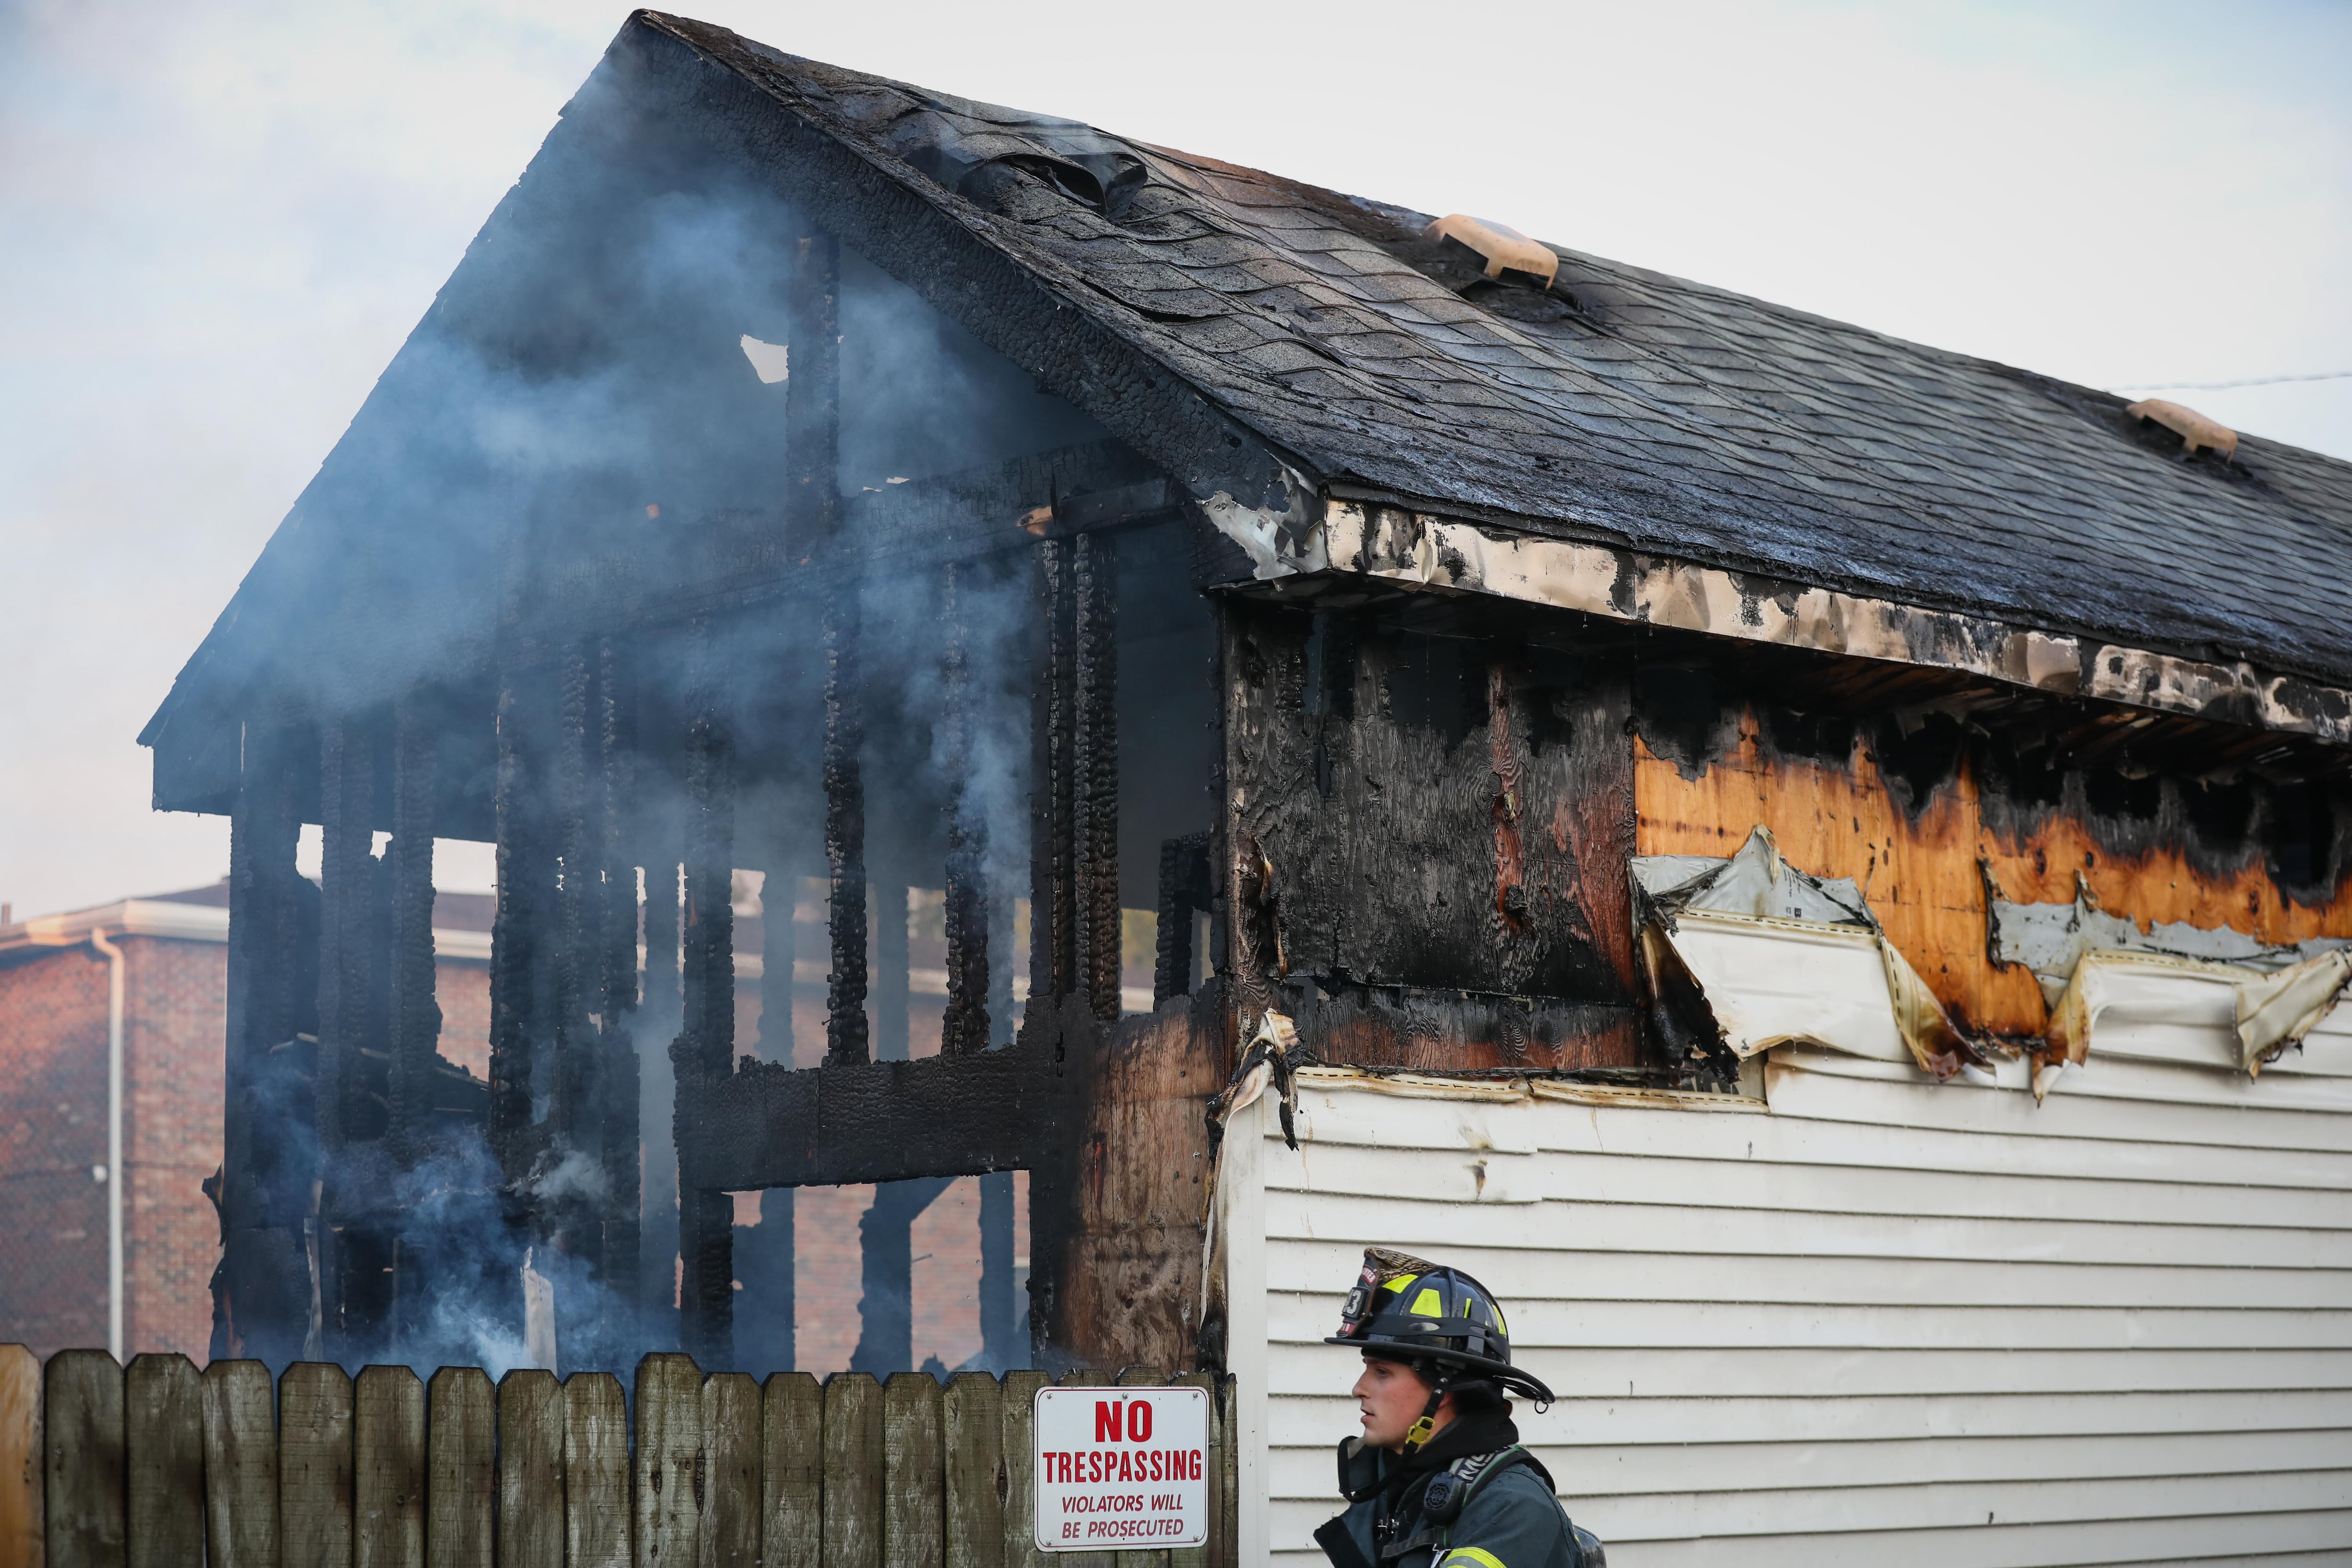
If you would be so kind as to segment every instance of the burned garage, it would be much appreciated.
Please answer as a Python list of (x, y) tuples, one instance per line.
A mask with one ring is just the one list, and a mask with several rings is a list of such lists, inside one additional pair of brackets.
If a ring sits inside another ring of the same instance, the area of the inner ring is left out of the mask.
[[(2331, 1012), (2352, 970), (2352, 466), (2120, 398), (1529, 240), (1493, 219), (1424, 214), (793, 57), (692, 20), (634, 15), (287, 518), (147, 729), (160, 809), (226, 814), (234, 835), (216, 1357), (467, 1361), (481, 1332), (553, 1332), (567, 1368), (682, 1347), (706, 1369), (793, 1366), (800, 1202), (870, 1185), (856, 1222), (858, 1366), (908, 1369), (912, 1226), (949, 1183), (977, 1176), (975, 1366), (1219, 1367), (1239, 1379), (1244, 1558), (1308, 1560), (1348, 1358), (1318, 1343), (1362, 1245), (1452, 1248), (1503, 1289), (1559, 1404), (1527, 1426), (1578, 1511), (1630, 1561), (1688, 1562), (1710, 1535), (1796, 1562), (1833, 1541), (1867, 1556), (2037, 1525), (2096, 1540), (2091, 1558), (2340, 1546), (2352, 1350), (2352, 1033)], [(488, 1080), (438, 1055), (432, 935), (436, 839), (497, 846)], [(1250, 1049), (1271, 1062), (1262, 1099), (1222, 1092)], [(2100, 1454), (2095, 1507), (2055, 1486)], [(316, 885), (295, 870), (306, 824), (322, 839)]]

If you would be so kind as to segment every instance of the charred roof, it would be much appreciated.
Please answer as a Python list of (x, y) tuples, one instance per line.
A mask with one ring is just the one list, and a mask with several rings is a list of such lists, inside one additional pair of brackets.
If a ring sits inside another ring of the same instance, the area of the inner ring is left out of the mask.
[[(1112, 135), (1076, 122), (983, 104), (787, 55), (709, 25), (645, 11), (631, 19), (615, 51), (691, 50), (695, 68), (750, 83), (771, 108), (849, 146), (877, 174), (918, 190), (976, 241), (1014, 260), (1070, 306), (1146, 354), (1323, 484), (1899, 600), (2338, 679), (2352, 679), (2352, 603), (2334, 587), (2352, 566), (2352, 464), (2249, 437), (2230, 462), (2137, 440), (2123, 398), (1565, 248), (1552, 285), (1449, 262), (1429, 215)], [(960, 317), (987, 302), (942, 291), (938, 302)]]

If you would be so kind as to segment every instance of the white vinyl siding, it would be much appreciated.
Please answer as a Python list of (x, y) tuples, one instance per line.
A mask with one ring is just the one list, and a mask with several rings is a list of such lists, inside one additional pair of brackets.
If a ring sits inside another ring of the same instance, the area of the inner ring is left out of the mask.
[(2281, 1563), (2352, 1558), (2352, 1029), (2339, 1017), (2255, 1082), (2229, 1068), (2212, 1021), (2109, 1019), (2090, 1060), (2037, 1108), (2015, 1066), (1998, 1089), (1934, 1085), (1907, 1066), (1790, 1046), (1771, 1053), (1765, 1111), (1586, 1103), (1506, 1087), (1426, 1095), (1321, 1078), (1302, 1084), (1297, 1154), (1255, 1108), (1226, 1144), (1225, 1199), (1234, 1368), (1243, 1380), (1244, 1537), (1270, 1561), (1316, 1563), (1310, 1531), (1337, 1509), (1330, 1448), (1353, 1425), (1354, 1354), (1322, 1343), (1367, 1243), (1392, 1245), (1467, 1268), (1503, 1298), (1519, 1356), (1562, 1395), (1549, 1414), (1520, 1416), (1578, 1521), (1607, 1542), (1612, 1568), (1846, 1563), (1925, 1568), (2141, 1563)]

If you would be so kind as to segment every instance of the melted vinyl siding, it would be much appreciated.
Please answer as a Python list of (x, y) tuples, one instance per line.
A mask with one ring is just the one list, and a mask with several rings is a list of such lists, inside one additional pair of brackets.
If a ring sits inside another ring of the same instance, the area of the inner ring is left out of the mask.
[(1324, 1344), (1363, 1244), (1383, 1241), (1464, 1265), (1503, 1295), (1520, 1351), (1563, 1398), (1521, 1426), (1616, 1565), (1899, 1563), (1907, 1568), (2179, 1562), (2290, 1563), (2352, 1552), (2352, 1115), (2335, 1075), (2352, 1064), (2352, 1024), (2332, 1019), (2294, 1073), (2261, 1080), (2159, 1061), (2095, 1058), (2039, 1109), (2021, 1089), (1937, 1088), (1905, 1068), (1783, 1047), (1769, 1071), (1769, 1113), (1729, 1115), (1526, 1099), (1439, 1100), (1310, 1083), (1301, 1095), (1302, 1152), (1236, 1137), (1228, 1184), (1235, 1359), (1265, 1478), (1242, 1492), (1272, 1499), (1245, 1526), (1277, 1562), (1319, 1563), (1308, 1534), (1335, 1510), (1330, 1445), (1352, 1427), (1353, 1355)]

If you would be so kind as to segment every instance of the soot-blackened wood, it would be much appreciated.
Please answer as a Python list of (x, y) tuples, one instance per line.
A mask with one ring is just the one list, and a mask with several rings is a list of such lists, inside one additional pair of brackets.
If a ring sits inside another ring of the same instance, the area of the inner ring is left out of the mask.
[(859, 755), (863, 736), (860, 650), (862, 616), (855, 584), (835, 584), (821, 614), (824, 658), (823, 779), (825, 800), (824, 838), (828, 874), (829, 952), (826, 1061), (853, 1066), (869, 1059), (866, 1007), (867, 984), (865, 808)]
[(432, 1113), (431, 1073), (443, 1018), (436, 995), (436, 966), (432, 923), (434, 906), (434, 842), (440, 714), (425, 696), (414, 692), (396, 702), (394, 714), (392, 837), (388, 850), (392, 903), (391, 1041), (387, 1141), (397, 1157), (412, 1162), (417, 1152), (414, 1142)]
[[(1077, 989), (1074, 860), (1076, 664), (1070, 542), (1048, 537), (1034, 547), (1036, 567), (1033, 622), (1035, 627), (1032, 731), (1032, 910), (1031, 998), (1053, 1005)], [(1033, 1020), (1045, 1010), (1033, 1007), (1029, 1016)]]
[(541, 825), (534, 798), (536, 779), (525, 742), (526, 698), (515, 671), (503, 673), (499, 698), (495, 797), (498, 889), (490, 977), (489, 1093), (488, 1141), (509, 1188), (527, 1181), (535, 1152), (531, 1088), (535, 994), (542, 911), (539, 909)]
[(124, 1405), (127, 1482), (128, 1568), (175, 1568), (202, 1562), (205, 1549), (203, 1390), (199, 1373), (184, 1356), (176, 1354), (136, 1356), (125, 1373)]
[(1639, 1066), (1643, 1049), (1640, 1009), (1625, 1005), (1394, 987), (1339, 985), (1316, 997), (1301, 989), (1286, 993), (1301, 1033), (1323, 1060), (1361, 1066), (1433, 1071), (1562, 1071)]
[(966, 1056), (986, 1050), (989, 1041), (990, 938), (987, 893), (983, 874), (988, 844), (986, 816), (970, 797), (971, 721), (968, 639), (971, 634), (961, 596), (967, 567), (950, 563), (942, 573), (941, 616), (947, 631), (940, 670), (945, 773), (950, 793), (948, 813), (943, 917), (946, 949), (947, 998), (941, 1028), (941, 1055)]
[(1053, 1133), (1083, 1088), (1084, 1063), (1062, 1055), (1048, 1007), (1039, 1005), (1039, 1034), (1014, 1047), (965, 1058), (931, 1057), (909, 1061), (791, 1070), (773, 1064), (750, 1064), (717, 1087), (703, 1113), (698, 1142), (680, 1147), (680, 1180), (724, 1190), (899, 1181), (1028, 1167), (1049, 1153)]
[[(640, 1242), (640, 1313), (649, 1344), (674, 1339), (677, 1321), (676, 1297), (679, 1237), (677, 1206), (679, 1166), (671, 1118), (657, 1114), (666, 1102), (674, 1110), (675, 1080), (667, 1052), (648, 1049), (642, 1058), (641, 1104), (657, 1108), (643, 1123), (644, 1155)], [(641, 994), (649, 1043), (682, 1017), (680, 956), (682, 926), (680, 846), (674, 826), (647, 827), (647, 846), (642, 849), (646, 887), (645, 920), (646, 955)]]
[(1158, 928), (1154, 981), (1154, 1005), (1190, 992), (1197, 965), (1193, 939), (1194, 913), (1211, 911), (1213, 900), (1210, 873), (1212, 834), (1202, 832), (1163, 840), (1160, 853), (1157, 905)]
[(564, 1507), (565, 1394), (552, 1372), (543, 1369), (520, 1369), (509, 1372), (498, 1385), (499, 1500), (497, 1560), (501, 1568), (563, 1568), (566, 1530)]
[(1109, 1023), (1121, 1012), (1121, 926), (1118, 876), (1117, 565), (1108, 535), (1081, 533), (1071, 542), (1072, 645), (1074, 657), (1071, 778), (1074, 942), (1077, 988), (1084, 992), (1096, 1016)]
[(57, 1352), (47, 1364), (44, 1388), (46, 1527), (47, 1556), (51, 1568), (119, 1568), (124, 1561), (126, 1536), (126, 1464), (122, 1368), (104, 1351), (71, 1350)]
[[(1248, 1015), (1276, 1003), (1283, 982), (1312, 975), (1326, 992), (1371, 985), (1480, 994), (1463, 1019), (1496, 1047), (1446, 1065), (1401, 1044), (1368, 1058), (1420, 1065), (1583, 1067), (1637, 1065), (1626, 860), (1631, 852), (1629, 689), (1621, 670), (1547, 664), (1493, 644), (1364, 631), (1339, 636), (1337, 618), (1253, 605), (1227, 606), (1234, 938)], [(1365, 1030), (1396, 1010), (1369, 999), (1353, 1009)], [(1307, 1047), (1330, 1059), (1368, 1059), (1341, 1055), (1309, 1031)], [(1545, 1016), (1543, 1042), (1525, 1037), (1531, 1007)]]
[(275, 1387), (268, 1366), (258, 1361), (213, 1361), (203, 1373), (204, 1478), (208, 1561), (212, 1568), (279, 1568), (278, 1479)]
[[(371, 933), (375, 862), (373, 853), (374, 772), (372, 726), (359, 717), (337, 717), (322, 724), (320, 732), (321, 851), (318, 1056), (315, 1080), (315, 1124), (328, 1207), (319, 1230), (320, 1289), (330, 1291), (337, 1270), (327, 1255), (332, 1242), (327, 1218), (339, 1211), (344, 1166), (339, 1156), (350, 1138), (352, 1102), (358, 1098), (358, 1054), (367, 1043), (372, 962)], [(330, 1322), (336, 1317), (331, 1300), (327, 1307)]]
[(865, 1372), (836, 1374), (825, 1383), (822, 1445), (824, 1457), (823, 1562), (828, 1568), (883, 1568), (883, 1484), (886, 1468), (882, 1390), (874, 1377)]
[(428, 1420), (426, 1546), (432, 1568), (491, 1568), (494, 1550), (496, 1394), (486, 1372), (474, 1367), (443, 1367), (436, 1372), (427, 1387)]
[[(548, 1130), (562, 1154), (594, 1145), (593, 1117), (595, 1045), (589, 1019), (592, 986), (598, 973), (590, 859), (592, 749), (601, 737), (601, 725), (591, 727), (595, 668), (593, 647), (577, 644), (567, 650), (560, 667), (556, 737), (550, 762), (552, 847), (558, 869), (551, 938), (552, 1060), (549, 1079)], [(574, 1213), (548, 1218), (550, 1229), (563, 1237), (566, 1250), (587, 1252), (593, 1268), (594, 1249)]]
[(599, 870), (598, 931), (599, 1106), (601, 1156), (606, 1184), (601, 1266), (614, 1321), (607, 1328), (617, 1346), (635, 1347), (639, 1340), (635, 1306), (640, 1289), (641, 1205), (640, 1077), (632, 1021), (638, 1005), (638, 880), (628, 843), (637, 807), (635, 705), (622, 689), (625, 675), (615, 638), (600, 638), (596, 713), (600, 760), (594, 862)]
[(687, 739), (686, 905), (682, 950), (684, 1026), (670, 1049), (676, 1085), (673, 1137), (679, 1152), (680, 1254), (683, 1259), (681, 1342), (706, 1365), (726, 1368), (732, 1362), (732, 1201), (723, 1190), (688, 1178), (690, 1152), (706, 1139), (709, 1107), (730, 1075), (736, 1011), (732, 941), (733, 742), (719, 699), (707, 627), (698, 628), (698, 692), (691, 697)]
[(355, 1381), (354, 1460), (354, 1568), (425, 1568), (425, 1547), (426, 1408), (424, 1387), (411, 1368), (380, 1365), (364, 1368)]
[(299, 827), (298, 784), (314, 770), (319, 748), (289, 721), (254, 721), (245, 726), (239, 789), (232, 811), (226, 1043), (221, 1183), (215, 1199), (221, 1216), (225, 1257), (214, 1286), (213, 1358), (254, 1354), (281, 1364), (299, 1352), (308, 1324), (309, 1279), (299, 1233), (316, 1161), (307, 1157), (310, 1139), (289, 1137), (303, 1109), (285, 1102), (289, 1082), (272, 1069), (272, 1048), (316, 1027), (318, 940), (316, 891), (295, 869)]
[(814, 1378), (804, 1373), (779, 1373), (769, 1377), (762, 1393), (761, 1436), (761, 1561), (765, 1568), (821, 1568), (823, 1558), (824, 1446), (818, 1438), (824, 1423), (824, 1393)]
[(944, 1568), (1003, 1568), (1007, 1481), (1003, 1439), (1004, 1394), (996, 1379), (983, 1373), (958, 1373), (941, 1394), (941, 1440), (944, 1452), (943, 1512), (945, 1523)]
[(564, 1387), (564, 1469), (565, 1559), (568, 1568), (630, 1568), (629, 1532), (630, 1510), (627, 1415), (622, 1384), (609, 1373), (579, 1373), (567, 1379)]

